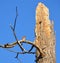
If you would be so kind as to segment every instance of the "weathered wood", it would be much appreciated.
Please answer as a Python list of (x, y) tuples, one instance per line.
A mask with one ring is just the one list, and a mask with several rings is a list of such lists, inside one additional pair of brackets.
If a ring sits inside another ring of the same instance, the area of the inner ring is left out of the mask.
[(42, 49), (43, 54), (39, 54), (38, 49), (36, 52), (36, 60), (37, 58), (36, 63), (56, 63), (55, 52), (55, 35), (53, 26), (53, 22), (51, 20), (50, 22), (49, 15), (49, 11), (47, 7), (43, 4), (42, 3), (38, 3), (38, 5), (36, 9), (36, 25), (35, 29), (36, 37), (35, 43), (38, 47)]

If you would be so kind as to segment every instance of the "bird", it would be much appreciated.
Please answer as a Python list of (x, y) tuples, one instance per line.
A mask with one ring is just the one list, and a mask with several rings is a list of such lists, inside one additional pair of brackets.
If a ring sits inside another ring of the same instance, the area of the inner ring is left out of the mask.
[(25, 41), (26, 40), (26, 36), (23, 36), (22, 39), (22, 41)]

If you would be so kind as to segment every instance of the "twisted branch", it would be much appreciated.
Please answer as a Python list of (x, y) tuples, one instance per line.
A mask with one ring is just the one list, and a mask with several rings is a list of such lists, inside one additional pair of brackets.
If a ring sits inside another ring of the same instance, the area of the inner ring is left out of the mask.
[[(17, 18), (18, 17), (17, 6), (16, 9), (16, 18), (15, 16), (14, 26), (10, 25), (10, 27), (13, 32), (13, 34), (16, 40), (17, 41), (10, 44), (6, 43), (8, 44), (0, 45), (0, 48), (5, 48), (5, 49), (9, 48), (13, 48), (14, 46), (18, 45), (22, 51), (23, 52), (18, 52), (10, 50), (7, 50), (11, 52), (17, 53), (16, 57), (14, 57), (18, 59), (18, 55), (21, 54), (27, 54), (25, 53), (31, 54), (35, 54), (35, 52), (31, 52), (34, 47), (39, 51), (40, 55), (44, 53), (42, 51), (35, 43), (28, 40), (25, 40), (21, 39), (23, 40), (18, 40), (17, 35), (16, 37), (16, 32), (15, 31)], [(32, 46), (28, 51), (24, 49), (22, 45), (20, 44), (24, 43), (32, 45)]]
[[(1, 48), (12, 48), (18, 44), (19, 42), (19, 44), (24, 43), (29, 44), (36, 48), (39, 52), (41, 54), (42, 53), (40, 48), (36, 45), (34, 44), (35, 43), (27, 40), (23, 41), (24, 40), (19, 40), (18, 43), (16, 42), (10, 44), (0, 45)], [(31, 53), (33, 53), (29, 51), (31, 51), (31, 49), (28, 51), (19, 52), (19, 54)], [(12, 52), (13, 52), (13, 51), (12, 50)]]

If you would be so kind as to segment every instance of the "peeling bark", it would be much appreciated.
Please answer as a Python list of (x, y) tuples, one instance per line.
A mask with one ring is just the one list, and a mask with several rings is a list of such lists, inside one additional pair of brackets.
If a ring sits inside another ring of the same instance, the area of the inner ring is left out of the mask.
[(37, 59), (38, 56), (39, 58), (40, 59), (36, 60), (36, 62), (37, 63), (56, 63), (55, 50), (55, 35), (53, 26), (53, 22), (50, 21), (49, 16), (49, 11), (47, 7), (43, 4), (42, 3), (38, 3), (38, 5), (36, 9), (36, 25), (35, 30), (36, 36), (35, 43), (40, 49), (41, 47), (41, 49), (43, 53), (42, 55), (41, 53), (40, 57), (39, 54), (38, 50), (36, 50), (36, 59)]

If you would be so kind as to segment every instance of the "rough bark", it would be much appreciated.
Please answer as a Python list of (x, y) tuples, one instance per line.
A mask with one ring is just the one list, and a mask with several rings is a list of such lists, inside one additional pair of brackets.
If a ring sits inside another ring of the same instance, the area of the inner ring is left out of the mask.
[(35, 43), (38, 47), (42, 49), (43, 54), (40, 54), (37, 49), (36, 54), (36, 60), (37, 58), (36, 63), (56, 63), (55, 49), (55, 35), (53, 26), (53, 22), (51, 20), (50, 22), (49, 15), (49, 11), (47, 7), (43, 4), (42, 3), (38, 3), (38, 5), (36, 9), (36, 25), (35, 29), (36, 37)]

